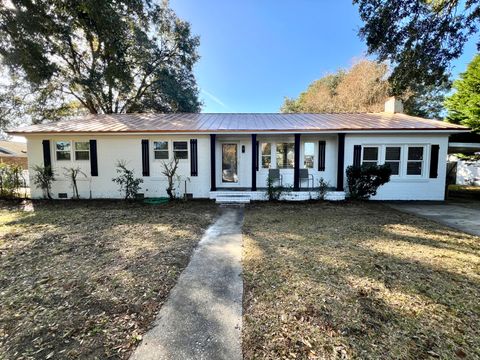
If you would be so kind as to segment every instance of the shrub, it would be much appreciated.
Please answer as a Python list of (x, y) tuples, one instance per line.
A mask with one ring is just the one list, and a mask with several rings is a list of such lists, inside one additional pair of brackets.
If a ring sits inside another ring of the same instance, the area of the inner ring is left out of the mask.
[(69, 168), (64, 168), (65, 172), (64, 173), (65, 176), (70, 178), (71, 183), (72, 187), (73, 196), (71, 196), (75, 199), (79, 199), (80, 198), (78, 190), (77, 182), (77, 178), (79, 174), (83, 175), (87, 179), (87, 175), (78, 167), (71, 167)]
[(324, 200), (326, 194), (330, 187), (330, 183), (329, 182), (324, 180), (322, 176), (319, 180), (318, 195), (318, 199), (320, 200)]
[(35, 165), (32, 169), (34, 173), (32, 180), (35, 185), (43, 191), (45, 198), (52, 199), (51, 192), (51, 187), (54, 180), (55, 182), (55, 175), (50, 166), (43, 166)]
[(280, 198), (282, 194), (290, 192), (292, 187), (283, 187), (279, 185), (275, 185), (275, 180), (269, 176), (268, 175), (266, 184), (267, 186), (266, 194), (269, 201), (278, 201)]
[(127, 168), (125, 161), (118, 161), (116, 167), (117, 167), (116, 172), (120, 175), (117, 177), (111, 180), (116, 183), (120, 186), (120, 192), (125, 192), (125, 200), (131, 199), (135, 199), (136, 196), (140, 188), (140, 184), (143, 183), (143, 179), (139, 178), (135, 178), (134, 171)]
[(168, 186), (166, 190), (167, 194), (172, 201), (175, 197), (175, 186), (174, 188), (175, 181), (179, 180), (179, 176), (175, 174), (178, 168), (179, 159), (175, 157), (175, 158), (168, 162), (163, 162), (162, 164), (164, 169), (162, 170), (162, 174), (164, 174), (167, 178), (168, 182)]
[(0, 196), (3, 197), (13, 198), (13, 197), (17, 196), (17, 190), (23, 185), (24, 181), (22, 173), (22, 169), (20, 166), (11, 164), (0, 163)]
[(376, 195), (377, 189), (382, 185), (386, 183), (390, 180), (391, 172), (392, 172), (390, 166), (386, 165), (364, 165), (360, 166), (349, 166), (346, 171), (349, 194), (350, 198), (355, 199), (364, 200), (368, 199), (372, 196)]

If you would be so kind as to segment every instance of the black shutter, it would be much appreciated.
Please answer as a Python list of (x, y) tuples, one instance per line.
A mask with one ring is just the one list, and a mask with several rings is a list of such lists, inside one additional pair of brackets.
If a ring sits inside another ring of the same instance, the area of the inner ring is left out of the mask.
[(256, 163), (255, 161), (256, 167), (256, 171), (260, 170), (259, 169), (259, 141), (256, 141)]
[(191, 172), (191, 176), (198, 176), (198, 158), (197, 143), (197, 139), (190, 139), (190, 160)]
[(325, 161), (326, 145), (326, 141), (319, 141), (318, 160), (318, 171), (325, 171)]
[(142, 175), (145, 176), (149, 176), (149, 142), (147, 139), (143, 139), (142, 142)]
[(97, 144), (96, 140), (91, 140), (89, 141), (90, 145), (90, 162), (91, 172), (91, 176), (98, 176), (98, 169), (97, 150)]
[(361, 152), (362, 148), (361, 145), (354, 145), (353, 163), (353, 166), (358, 167), (361, 165)]
[(43, 151), (43, 157), (44, 167), (50, 167), (51, 169), (51, 158), (50, 141), (48, 140), (44, 140), (42, 141)]
[(437, 178), (438, 176), (438, 171), (439, 151), (439, 145), (431, 145), (430, 162), (430, 172), (429, 177), (432, 178)]

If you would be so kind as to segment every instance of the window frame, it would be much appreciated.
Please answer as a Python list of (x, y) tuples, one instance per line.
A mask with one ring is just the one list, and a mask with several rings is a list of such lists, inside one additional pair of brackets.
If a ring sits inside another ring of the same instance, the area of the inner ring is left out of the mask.
[[(294, 142), (290, 142), (287, 140), (283, 141), (279, 140), (281, 141), (275, 143), (275, 163), (276, 169), (285, 170), (291, 170), (295, 168), (295, 162), (294, 164), (295, 158), (295, 144)], [(294, 152), (292, 166), (290, 167), (280, 167), (279, 165), (277, 156), (278, 154), (279, 145), (283, 145), (285, 144), (287, 148), (287, 165), (288, 163), (288, 146), (291, 145), (293, 149), (293, 154)]]
[[(166, 140), (153, 140), (152, 142), (153, 156), (153, 160), (156, 161), (163, 161), (167, 160), (167, 162), (170, 158), (170, 141)], [(155, 144), (157, 143), (166, 143), (167, 145), (167, 149), (155, 149)], [(167, 153), (167, 157), (165, 158), (156, 158), (156, 153), (158, 152), (164, 153), (166, 152)]]
[[(383, 155), (381, 158), (383, 162), (381, 163), (384, 164), (395, 162), (399, 163), (398, 164), (398, 174), (392, 174), (391, 176), (395, 178), (401, 178), (402, 176), (403, 171), (404, 167), (403, 162), (404, 153), (405, 153), (403, 144), (385, 144), (383, 147)], [(387, 157), (387, 148), (398, 148), (400, 149), (400, 153), (399, 160), (387, 160), (386, 155)]]
[[(270, 140), (269, 142), (265, 141), (261, 141), (260, 144), (260, 149), (259, 153), (260, 157), (260, 168), (263, 169), (271, 169), (273, 168), (272, 157), (273, 144)], [(264, 153), (264, 149), (263, 145), (268, 145), (270, 146), (270, 150), (269, 154)], [(269, 165), (268, 167), (264, 166), (264, 158), (269, 158)]]
[[(303, 142), (302, 150), (303, 162), (303, 168), (306, 169), (316, 170), (315, 160), (317, 156), (316, 144), (315, 141), (311, 140), (307, 140)], [(306, 167), (306, 145), (308, 144), (312, 144), (313, 148), (313, 152), (312, 155), (308, 155), (309, 157), (311, 156), (311, 162), (312, 166), (310, 167)]]
[[(90, 145), (90, 141), (86, 140), (88, 141), (73, 141), (73, 145), (74, 161), (90, 161), (91, 155)], [(88, 144), (88, 150), (77, 150), (76, 148), (76, 144), (79, 143), (84, 143)], [(77, 153), (79, 152), (84, 153), (88, 153), (88, 159), (78, 159), (77, 157)]]
[[(366, 163), (368, 163), (376, 165), (380, 165), (381, 163), (382, 158), (381, 154), (382, 146), (384, 145), (364, 145), (362, 146), (361, 161), (361, 165), (363, 165)], [(377, 157), (375, 161), (373, 160), (365, 160), (364, 157), (365, 152), (365, 148), (376, 148), (377, 150)]]
[[(56, 140), (55, 142), (54, 140), (55, 154), (55, 159), (58, 163), (58, 161), (62, 162), (67, 161), (72, 161), (72, 141), (70, 140)], [(60, 143), (68, 143), (69, 145), (69, 150), (58, 150), (57, 148), (57, 144)], [(67, 153), (69, 154), (69, 158), (67, 159), (59, 159), (58, 154), (61, 153)]]
[[(175, 140), (177, 141), (172, 141), (172, 150), (173, 158), (177, 158), (180, 161), (189, 159), (189, 141), (187, 140)], [(180, 149), (176, 150), (175, 148), (175, 144), (178, 143), (184, 143), (186, 144), (186, 148), (184, 149)], [(177, 152), (184, 152), (186, 153), (186, 157), (177, 157)]]
[[(405, 178), (409, 179), (413, 179), (426, 178), (426, 169), (428, 165), (426, 160), (428, 156), (427, 151), (427, 145), (423, 144), (406, 144), (405, 147), (405, 161), (404, 159), (405, 167), (404, 174)], [(409, 160), (409, 148), (422, 148), (422, 160)], [(413, 162), (420, 163), (421, 165), (421, 174), (408, 174), (408, 166), (409, 162)]]

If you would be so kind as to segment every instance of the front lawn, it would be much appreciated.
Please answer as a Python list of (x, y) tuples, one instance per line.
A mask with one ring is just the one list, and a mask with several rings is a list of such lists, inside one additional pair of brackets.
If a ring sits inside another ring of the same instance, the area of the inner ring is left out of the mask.
[(265, 204), (252, 204), (245, 212), (244, 235), (244, 269), (245, 281), (243, 346), (245, 359), (427, 359), (480, 358), (480, 239), (429, 221), (396, 211), (378, 203), (312, 204)]
[(181, 272), (187, 265), (192, 251), (205, 229), (216, 215), (216, 207), (210, 202), (175, 203), (163, 206), (145, 205), (111, 201), (68, 202), (36, 203), (26, 212), (8, 203), (0, 203), (0, 359), (105, 359), (126, 358), (148, 328)]

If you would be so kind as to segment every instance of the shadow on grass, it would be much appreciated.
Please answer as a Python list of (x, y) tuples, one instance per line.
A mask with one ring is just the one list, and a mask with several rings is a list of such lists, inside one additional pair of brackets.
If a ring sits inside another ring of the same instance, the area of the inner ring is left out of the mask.
[(147, 328), (181, 272), (188, 263), (191, 252), (216, 213), (216, 207), (209, 202), (170, 203), (164, 207), (114, 201), (67, 201), (62, 202), (33, 202), (33, 211), (19, 212), (2, 202), (0, 210), (0, 224), (6, 232), (0, 234), (1, 255), (0, 268), (0, 291), (2, 298), (0, 305), (0, 352), (9, 358), (23, 355), (41, 359), (52, 353), (53, 358), (125, 358)]
[[(479, 307), (480, 290), (478, 238), (442, 227), (437, 224), (395, 211), (378, 204), (322, 204), (273, 206), (266, 204), (252, 207), (246, 212), (245, 229), (247, 240), (247, 251), (245, 263), (246, 283), (244, 345), (247, 359), (259, 357), (273, 358), (293, 354), (299, 358), (388, 358), (408, 359), (437, 357), (444, 358), (480, 356)], [(260, 252), (249, 250), (248, 246), (259, 248)]]

